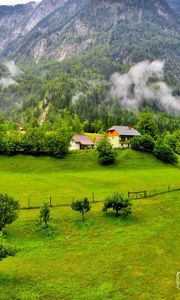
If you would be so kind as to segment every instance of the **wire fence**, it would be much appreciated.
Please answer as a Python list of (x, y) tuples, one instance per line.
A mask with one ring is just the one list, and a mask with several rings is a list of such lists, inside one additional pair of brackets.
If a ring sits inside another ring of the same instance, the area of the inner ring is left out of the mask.
[[(159, 195), (177, 191), (180, 191), (180, 187), (178, 187), (173, 185), (172, 185), (165, 186), (156, 186), (152, 189), (137, 191), (129, 191), (123, 196), (127, 196), (129, 199), (136, 200), (140, 200), (145, 198), (157, 196)], [(60, 201), (57, 201), (58, 197), (54, 197), (50, 196), (49, 197), (46, 202), (48, 203), (50, 207), (67, 207), (71, 206), (72, 202), (81, 197), (72, 197), (72, 198), (71, 202), (67, 203), (60, 203)], [(31, 197), (30, 196), (27, 200), (27, 205), (23, 205), (19, 208), (22, 209), (37, 209), (41, 207), (43, 203), (38, 203)], [(90, 203), (100, 203), (104, 202), (103, 197), (96, 196), (95, 192), (91, 192), (91, 198), (89, 198)]]

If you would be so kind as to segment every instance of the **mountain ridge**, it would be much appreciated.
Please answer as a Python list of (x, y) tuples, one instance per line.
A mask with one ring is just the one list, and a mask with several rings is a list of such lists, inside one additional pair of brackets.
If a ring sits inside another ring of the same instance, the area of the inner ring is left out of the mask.
[[(1, 60), (13, 60), (20, 62), (31, 60), (37, 61), (44, 60), (56, 60), (61, 61), (65, 59), (98, 46), (107, 47), (107, 55), (121, 63), (134, 63), (146, 59), (152, 60), (159, 59), (167, 61), (168, 67), (172, 71), (176, 66), (175, 75), (177, 77), (180, 70), (180, 18), (165, 0), (84, 0), (45, 0), (35, 6), (24, 27), (21, 34), (15, 40), (8, 42), (0, 54)], [(31, 21), (36, 16), (36, 21), (34, 27)]]

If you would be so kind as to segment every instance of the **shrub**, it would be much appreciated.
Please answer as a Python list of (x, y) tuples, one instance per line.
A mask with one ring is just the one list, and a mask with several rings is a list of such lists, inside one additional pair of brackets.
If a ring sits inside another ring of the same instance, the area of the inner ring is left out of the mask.
[(163, 142), (163, 140), (159, 140), (155, 143), (154, 152), (154, 153), (156, 157), (164, 162), (174, 164), (176, 164), (178, 161), (176, 154), (173, 151), (171, 147)]
[(1, 260), (9, 256), (14, 256), (16, 252), (15, 248), (9, 245), (4, 241), (3, 240), (1, 241), (0, 239), (0, 260)]
[(48, 153), (46, 154), (51, 155), (57, 157), (62, 157), (68, 152), (70, 141), (70, 135), (66, 134), (64, 135), (61, 133), (55, 132), (51, 132), (45, 135), (45, 153)]
[(178, 138), (180, 138), (175, 134), (167, 134), (164, 139), (165, 144), (169, 145), (175, 153), (176, 150), (176, 147), (178, 142)]
[(91, 207), (89, 202), (87, 198), (84, 198), (84, 200), (81, 200), (73, 201), (71, 206), (74, 211), (77, 211), (81, 213), (82, 215), (82, 220), (84, 223), (84, 214), (88, 212), (89, 210), (90, 212)]
[(132, 149), (148, 151), (152, 152), (155, 144), (154, 138), (147, 134), (137, 137), (132, 138), (131, 143), (131, 145)]
[(133, 137), (130, 142), (131, 148), (137, 150), (141, 149), (140, 148), (141, 142), (141, 137), (139, 136), (135, 136), (137, 137)]
[(153, 151), (155, 143), (154, 138), (147, 134), (142, 136), (141, 137), (141, 146), (144, 150), (149, 151)]
[(18, 216), (17, 211), (19, 209), (19, 205), (18, 201), (14, 200), (11, 196), (10, 198), (7, 194), (0, 194), (0, 231), (2, 230), (5, 225), (10, 224), (17, 219)]
[(180, 155), (180, 141), (178, 141), (176, 147), (176, 153)]
[(100, 163), (106, 165), (113, 164), (115, 160), (115, 153), (111, 144), (107, 136), (104, 136), (97, 144), (97, 150), (99, 155), (99, 159)]
[[(116, 216), (122, 215), (126, 216), (131, 213), (131, 207), (132, 205), (129, 199), (128, 198), (124, 198), (121, 194), (117, 193), (115, 193), (105, 199), (103, 210), (105, 213), (108, 209), (112, 209), (116, 212)], [(119, 213), (120, 211), (120, 215)]]

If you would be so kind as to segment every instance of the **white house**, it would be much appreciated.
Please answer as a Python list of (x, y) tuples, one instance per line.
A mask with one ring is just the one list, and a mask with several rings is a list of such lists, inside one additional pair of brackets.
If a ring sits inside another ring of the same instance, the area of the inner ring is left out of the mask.
[(83, 135), (77, 135), (73, 136), (70, 143), (70, 147), (69, 150), (75, 150), (88, 149), (92, 149), (94, 146), (94, 144), (87, 136)]

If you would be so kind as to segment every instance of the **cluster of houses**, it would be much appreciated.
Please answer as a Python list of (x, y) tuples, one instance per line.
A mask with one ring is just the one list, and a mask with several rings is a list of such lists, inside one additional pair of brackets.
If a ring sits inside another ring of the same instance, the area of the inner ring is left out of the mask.
[[(114, 126), (109, 129), (108, 128), (107, 135), (114, 149), (115, 148), (120, 148), (129, 147), (130, 145), (130, 141), (133, 137), (138, 136), (140, 136), (140, 133), (129, 125), (130, 126)], [(84, 135), (76, 135), (71, 139), (70, 146), (70, 150), (92, 149), (96, 146), (96, 143), (100, 141), (101, 137), (102, 136), (96, 136), (93, 143), (88, 136)]]

